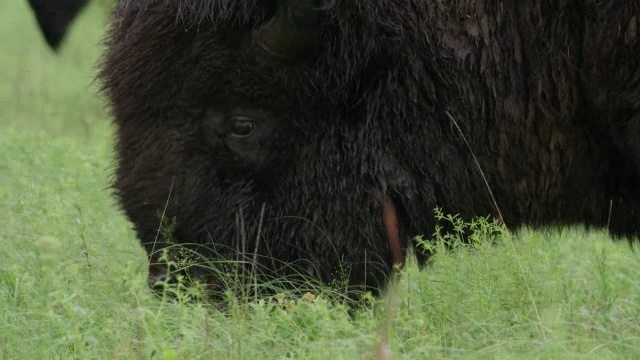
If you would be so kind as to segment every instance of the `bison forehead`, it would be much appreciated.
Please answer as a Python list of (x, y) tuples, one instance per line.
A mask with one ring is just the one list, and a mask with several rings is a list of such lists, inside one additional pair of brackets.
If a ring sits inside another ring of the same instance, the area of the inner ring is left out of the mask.
[(195, 25), (204, 21), (214, 21), (215, 23), (234, 24), (252, 23), (259, 19), (264, 19), (268, 10), (268, 2), (260, 0), (248, 0), (244, 1), (230, 0), (218, 0), (214, 1), (208, 0), (120, 0), (118, 3), (118, 9), (121, 14), (140, 11), (146, 11), (149, 9), (155, 9), (162, 12), (178, 15), (180, 20), (189, 25)]
[[(122, 0), (111, 33), (111, 42), (119, 45), (109, 47), (108, 62), (103, 77), (109, 81), (119, 81), (118, 87), (106, 84), (107, 93), (117, 88), (128, 97), (145, 94), (138, 102), (155, 97), (164, 99), (156, 104), (188, 104), (198, 100), (202, 103), (217, 98), (222, 102), (255, 103), (261, 100), (266, 108), (272, 110), (274, 106), (291, 107), (296, 105), (295, 99), (301, 97), (306, 108), (311, 103), (338, 105), (361, 102), (364, 92), (391, 86), (397, 80), (390, 78), (400, 67), (420, 72), (419, 57), (415, 52), (421, 41), (410, 35), (415, 31), (423, 32), (424, 23), (418, 21), (415, 8), (425, 6), (415, 1), (400, 2), (388, 7), (379, 7), (383, 1), (361, 2), (316, 1), (322, 23), (319, 52), (303, 61), (288, 62), (269, 56), (265, 48), (256, 43), (255, 34), (273, 15), (277, 1), (183, 0)], [(409, 81), (396, 87), (417, 87), (414, 82)], [(110, 66), (117, 70), (120, 74), (108, 75)], [(406, 90), (412, 92), (415, 99), (416, 90)]]

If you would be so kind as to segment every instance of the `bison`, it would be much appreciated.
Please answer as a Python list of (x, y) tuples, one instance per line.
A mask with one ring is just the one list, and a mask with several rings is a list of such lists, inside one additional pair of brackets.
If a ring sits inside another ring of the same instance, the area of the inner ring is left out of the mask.
[[(236, 259), (256, 267), (263, 276), (302, 275), (328, 283), (347, 283), (350, 290), (379, 289), (386, 283), (395, 264), (403, 262), (414, 235), (434, 233), (433, 208), (467, 217), (489, 214), (498, 217), (509, 227), (584, 224), (591, 227), (608, 227), (613, 234), (633, 238), (640, 233), (640, 0), (597, 0), (517, 1), (353, 0), (120, 0), (113, 15), (100, 75), (116, 126), (117, 167), (114, 188), (120, 203), (150, 257), (150, 280), (164, 275), (164, 266), (155, 264), (162, 253), (178, 244), (215, 264)], [(207, 269), (190, 266), (190, 274), (216, 287), (220, 279)], [(429, 254), (417, 248), (418, 259), (423, 262)], [(180, 256), (170, 251), (163, 253), (173, 259)]]
[(59, 48), (67, 32), (69, 26), (84, 7), (89, 0), (29, 0), (29, 3), (36, 17), (38, 23), (46, 41), (51, 48), (55, 51)]

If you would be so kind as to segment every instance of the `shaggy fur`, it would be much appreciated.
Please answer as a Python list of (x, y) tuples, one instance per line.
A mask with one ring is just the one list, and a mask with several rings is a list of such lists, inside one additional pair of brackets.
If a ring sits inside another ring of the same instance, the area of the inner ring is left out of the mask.
[(46, 41), (53, 50), (58, 49), (66, 34), (68, 28), (80, 11), (84, 8), (88, 1), (86, 0), (29, 0), (29, 3), (34, 13)]
[[(466, 217), (498, 213), (471, 153), (477, 157), (504, 221), (509, 227), (582, 224), (608, 228), (615, 234), (633, 237), (640, 233), (640, 0), (473, 1), (393, 0), (318, 0), (322, 40), (317, 50), (299, 61), (283, 61), (256, 45), (253, 34), (273, 13), (273, 1), (245, 0), (121, 0), (113, 18), (101, 75), (117, 127), (117, 197), (151, 258), (172, 241), (189, 246), (208, 259), (255, 259), (267, 275), (302, 272), (328, 283), (345, 278), (352, 287), (377, 289), (385, 283), (393, 260), (382, 219), (384, 197), (390, 197), (398, 209), (401, 234), (405, 240), (416, 234), (432, 234), (434, 207)], [(266, 126), (252, 152), (238, 152), (208, 130), (212, 117), (236, 110), (259, 112)], [(161, 221), (172, 224), (170, 236), (158, 231)]]

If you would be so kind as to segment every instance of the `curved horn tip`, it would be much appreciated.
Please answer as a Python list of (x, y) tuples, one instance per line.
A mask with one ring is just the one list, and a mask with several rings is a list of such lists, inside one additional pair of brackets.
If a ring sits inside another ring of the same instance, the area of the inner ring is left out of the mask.
[(320, 42), (320, 34), (318, 14), (314, 0), (296, 0), (292, 1), (282, 0), (278, 0), (276, 4), (276, 11), (273, 17), (258, 30), (258, 34), (259, 42), (270, 52), (276, 56), (283, 58), (289, 59), (301, 57), (310, 53), (314, 47), (317, 47)]

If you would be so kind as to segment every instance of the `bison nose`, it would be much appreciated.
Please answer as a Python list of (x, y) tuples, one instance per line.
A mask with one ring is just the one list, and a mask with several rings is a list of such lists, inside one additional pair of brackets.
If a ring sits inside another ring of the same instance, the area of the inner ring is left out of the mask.
[(383, 221), (385, 226), (389, 244), (392, 256), (393, 266), (401, 266), (404, 260), (401, 245), (397, 210), (392, 200), (388, 195), (384, 195), (383, 202)]

